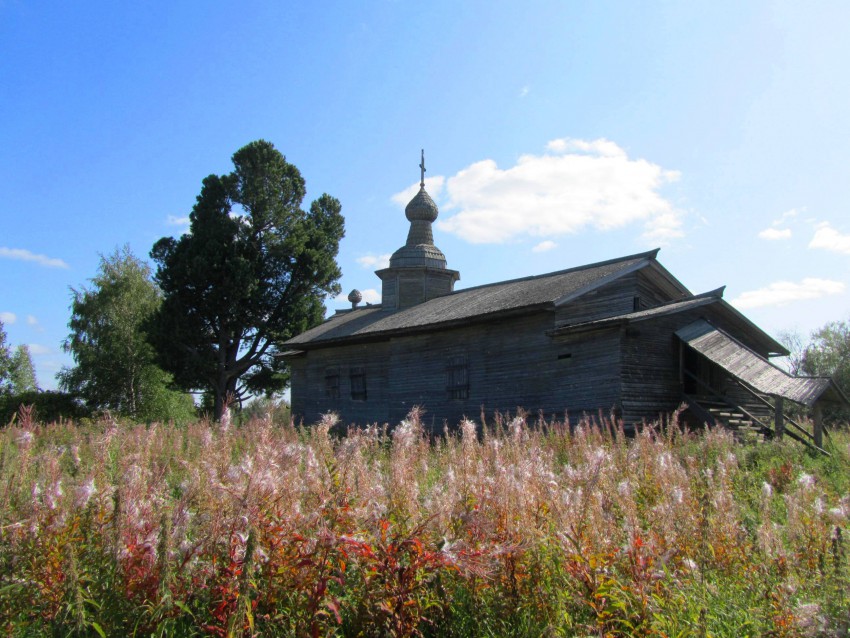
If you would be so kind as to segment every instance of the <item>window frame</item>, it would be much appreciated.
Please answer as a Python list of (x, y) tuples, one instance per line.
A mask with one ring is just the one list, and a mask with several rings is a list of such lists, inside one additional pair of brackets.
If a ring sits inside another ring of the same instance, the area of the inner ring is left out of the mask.
[(350, 396), (352, 401), (366, 401), (368, 397), (367, 386), (367, 381), (366, 370), (364, 366), (355, 366), (350, 368), (349, 372), (350, 390)]
[(445, 377), (446, 392), (448, 400), (455, 401), (469, 400), (469, 370), (468, 359), (465, 354), (455, 354), (450, 356), (446, 364)]
[[(339, 400), (341, 396), (340, 387), (341, 386), (340, 373), (339, 368), (326, 368), (325, 373), (325, 398), (332, 400)], [(335, 380), (335, 383), (332, 383), (331, 380)]]

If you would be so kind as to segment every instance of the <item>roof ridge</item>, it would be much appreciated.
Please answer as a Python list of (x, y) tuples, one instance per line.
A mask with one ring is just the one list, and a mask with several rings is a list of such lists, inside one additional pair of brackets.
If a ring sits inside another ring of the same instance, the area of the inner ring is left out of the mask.
[(624, 313), (624, 316), (630, 315), (666, 307), (699, 299), (710, 298), (722, 299), (726, 286), (724, 285), (715, 289), (697, 294), (691, 294), (690, 296), (667, 301), (651, 308), (645, 308), (639, 311), (635, 311), (628, 313)]
[(655, 259), (661, 248), (656, 248), (652, 250), (621, 257), (606, 260), (542, 274), (516, 278), (474, 286), (453, 291), (444, 297), (452, 296), (470, 291), (502, 285), (527, 281), (531, 281), (599, 267), (621, 262), (643, 258), (646, 259)]

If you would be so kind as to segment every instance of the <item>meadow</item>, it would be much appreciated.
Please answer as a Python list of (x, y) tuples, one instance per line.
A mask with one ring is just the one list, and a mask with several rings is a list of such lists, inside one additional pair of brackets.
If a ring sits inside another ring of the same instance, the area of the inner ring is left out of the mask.
[(850, 571), (848, 567), (850, 496), (850, 437), (845, 430), (831, 433), (828, 457), (807, 452), (793, 442), (739, 443), (726, 431), (689, 432), (645, 426), (631, 439), (609, 422), (586, 419), (573, 428), (516, 417), (465, 423), (439, 437), (427, 436), (415, 411), (395, 428), (345, 429), (330, 416), (311, 428), (259, 417), (238, 426), (201, 421), (183, 426), (116, 422), (38, 424), (25, 414), (0, 432), (0, 631), (13, 636), (847, 636), (850, 629)]

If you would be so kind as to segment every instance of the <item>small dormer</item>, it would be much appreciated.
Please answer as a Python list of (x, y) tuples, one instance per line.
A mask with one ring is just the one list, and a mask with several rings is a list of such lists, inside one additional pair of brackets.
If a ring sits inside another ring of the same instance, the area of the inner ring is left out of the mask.
[(389, 267), (376, 272), (382, 283), (382, 309), (391, 311), (401, 310), (453, 292), (454, 282), (460, 279), (458, 271), (447, 269), (445, 256), (434, 244), (432, 226), (438, 215), (438, 208), (425, 189), (424, 181), (425, 167), (423, 150), (422, 154), (420, 190), (408, 204), (404, 210), (410, 226), (406, 244), (393, 253), (390, 259)]

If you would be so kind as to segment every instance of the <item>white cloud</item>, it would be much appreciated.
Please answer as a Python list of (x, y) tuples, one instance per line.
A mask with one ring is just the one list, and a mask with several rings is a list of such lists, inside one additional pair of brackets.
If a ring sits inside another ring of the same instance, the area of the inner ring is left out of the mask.
[(839, 253), (850, 254), (850, 235), (841, 233), (833, 228), (827, 221), (819, 225), (816, 230), (815, 234), (807, 247), (826, 250)]
[(31, 354), (36, 355), (44, 355), (49, 354), (53, 351), (49, 347), (39, 344), (32, 343), (28, 344)]
[[(417, 182), (402, 191), (391, 196), (391, 200), (403, 207), (405, 207), (419, 191), (421, 182)], [(445, 176), (435, 176), (433, 177), (426, 177), (425, 182), (425, 187), (430, 196), (435, 199), (441, 195), (445, 182)]]
[(789, 229), (780, 229), (771, 227), (761, 231), (758, 233), (758, 237), (770, 241), (782, 240), (791, 238), (793, 232)]
[[(548, 152), (541, 155), (522, 155), (514, 166), (501, 170), (493, 160), (484, 160), (474, 163), (443, 182), (436, 180), (434, 193), (426, 179), (426, 187), (434, 199), (445, 188), (442, 217), (437, 223), (440, 229), (455, 234), (472, 243), (500, 243), (526, 236), (557, 236), (577, 232), (589, 227), (604, 231), (639, 223), (643, 225), (644, 241), (667, 242), (682, 235), (682, 213), (657, 192), (662, 186), (678, 179), (679, 174), (642, 159), (631, 160), (616, 143), (603, 139), (589, 141), (564, 138), (550, 141), (547, 146)], [(395, 201), (406, 204), (419, 186), (412, 186), (392, 197)]]
[(368, 269), (370, 268), (381, 269), (389, 267), (389, 261), (392, 254), (386, 253), (388, 254), (375, 255), (369, 254), (355, 259), (355, 261), (363, 267)]
[(790, 228), (783, 228), (781, 227), (807, 209), (804, 207), (787, 210), (776, 219), (772, 221), (770, 227), (759, 232), (757, 236), (761, 239), (769, 241), (776, 241), (789, 239), (793, 236)]
[(554, 241), (546, 240), (536, 245), (532, 248), (532, 252), (538, 253), (545, 252), (553, 249), (557, 247), (557, 245)]
[(571, 153), (594, 155), (606, 157), (615, 157), (626, 158), (627, 156), (624, 150), (615, 143), (603, 138), (591, 141), (582, 140), (570, 138), (559, 138), (551, 141), (547, 143), (547, 149), (554, 152), (561, 153), (573, 152)]
[(838, 281), (815, 278), (805, 278), (799, 283), (784, 281), (775, 282), (763, 288), (743, 293), (730, 302), (742, 309), (786, 304), (797, 301), (814, 299), (830, 295), (841, 294), (845, 289), (845, 284)]
[(375, 289), (366, 289), (361, 291), (362, 297), (363, 297), (362, 302), (365, 303), (377, 304), (381, 302), (381, 293)]
[(0, 320), (6, 325), (10, 325), (15, 323), (17, 319), (16, 313), (9, 312), (0, 312)]
[(521, 88), (518, 97), (522, 98), (526, 97), (529, 93), (530, 91), (530, 87), (526, 85)]
[(4, 247), (0, 247), (0, 257), (24, 261), (32, 261), (46, 267), (69, 268), (68, 264), (62, 260), (57, 258), (52, 258), (45, 255), (32, 253), (31, 251), (24, 249), (19, 249)]
[(799, 213), (805, 211), (807, 207), (803, 207), (799, 208), (794, 208), (787, 211), (782, 214), (779, 219), (778, 219), (773, 222), (773, 226), (778, 226), (792, 218), (797, 217)]
[(165, 223), (169, 226), (181, 226), (188, 227), (190, 223), (190, 218), (187, 216), (183, 217), (179, 217), (172, 215), (168, 215)]

